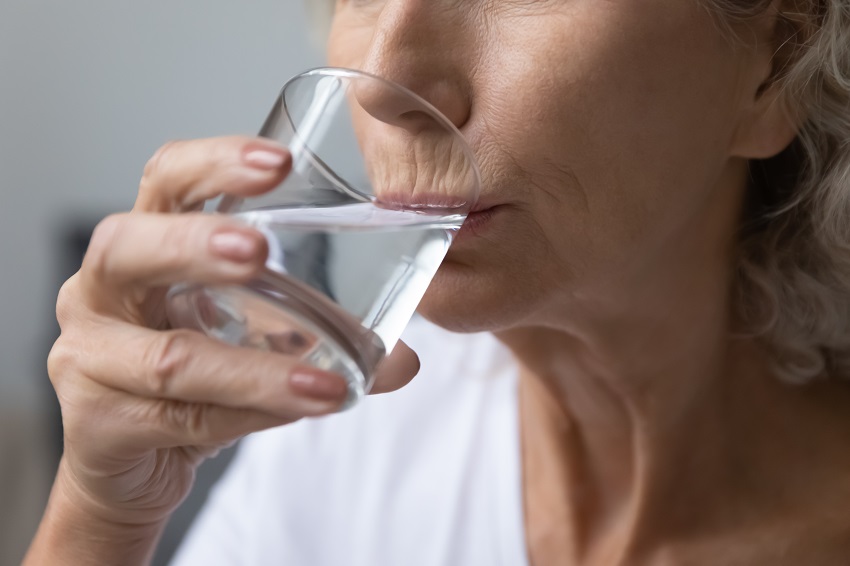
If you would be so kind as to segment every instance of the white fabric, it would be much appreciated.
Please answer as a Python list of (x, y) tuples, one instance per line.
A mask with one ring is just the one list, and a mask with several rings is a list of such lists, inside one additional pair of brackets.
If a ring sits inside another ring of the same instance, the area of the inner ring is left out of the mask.
[(249, 437), (243, 443), (233, 463), (193, 527), (173, 563), (178, 566), (248, 565), (315, 566), (523, 566), (527, 565), (523, 525), (517, 404), (517, 370), (508, 352), (489, 334), (465, 335), (451, 334), (417, 318), (406, 330), (404, 338), (420, 355), (422, 366), (419, 376), (400, 392), (368, 398), (352, 411), (320, 419), (312, 419)]

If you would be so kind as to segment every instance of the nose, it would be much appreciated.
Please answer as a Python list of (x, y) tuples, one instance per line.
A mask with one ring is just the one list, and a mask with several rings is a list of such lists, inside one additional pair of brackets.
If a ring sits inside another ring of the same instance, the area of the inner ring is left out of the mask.
[[(412, 89), (406, 89), (419, 96), (410, 96), (408, 92), (394, 84), (373, 81), (359, 80), (352, 85), (351, 90), (358, 105), (373, 118), (380, 122), (417, 134), (434, 129), (443, 129), (443, 125), (436, 120), (431, 109), (422, 100), (422, 95)], [(440, 103), (440, 99), (432, 95), (424, 100), (438, 110), (446, 119), (457, 127), (462, 127), (467, 117), (459, 112), (445, 112), (452, 107)], [(383, 78), (388, 78), (383, 74), (378, 75)]]
[[(433, 106), (458, 128), (462, 128), (469, 119), (471, 112), (471, 99), (468, 83), (462, 71), (462, 62), (459, 58), (464, 51), (462, 43), (464, 34), (458, 27), (459, 15), (452, 16), (448, 7), (434, 8), (435, 0), (387, 0), (373, 30), (373, 35), (361, 67), (365, 71), (400, 85), (415, 93)], [(384, 122), (416, 132), (424, 128), (433, 121), (422, 106), (414, 99), (404, 95), (402, 91), (373, 85), (355, 91), (357, 100), (369, 114)]]

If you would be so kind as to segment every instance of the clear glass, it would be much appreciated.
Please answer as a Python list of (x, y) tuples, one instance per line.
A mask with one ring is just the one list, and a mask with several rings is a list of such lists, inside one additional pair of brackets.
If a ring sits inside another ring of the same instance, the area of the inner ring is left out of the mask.
[(472, 152), (456, 127), (429, 103), (401, 86), (362, 72), (344, 69), (325, 68), (309, 71), (288, 81), (259, 134), (286, 144), (293, 155), (293, 171), (280, 185), (268, 193), (248, 199), (224, 198), (216, 211), (234, 216), (265, 233), (271, 251), (263, 274), (243, 286), (176, 285), (169, 291), (167, 307), (172, 326), (197, 329), (232, 344), (276, 351), (299, 357), (303, 363), (343, 375), (349, 383), (349, 407), (369, 391), (377, 364), (393, 349), (445, 256), (452, 241), (478, 197), (481, 178)]

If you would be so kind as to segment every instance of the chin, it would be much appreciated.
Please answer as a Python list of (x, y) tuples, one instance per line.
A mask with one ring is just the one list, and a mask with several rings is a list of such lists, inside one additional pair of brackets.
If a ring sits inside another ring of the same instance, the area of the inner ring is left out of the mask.
[(489, 274), (484, 270), (449, 264), (444, 264), (437, 273), (417, 309), (419, 314), (436, 325), (453, 332), (468, 333), (505, 330), (522, 324), (535, 309), (535, 302), (529, 292), (529, 287), (504, 272)]

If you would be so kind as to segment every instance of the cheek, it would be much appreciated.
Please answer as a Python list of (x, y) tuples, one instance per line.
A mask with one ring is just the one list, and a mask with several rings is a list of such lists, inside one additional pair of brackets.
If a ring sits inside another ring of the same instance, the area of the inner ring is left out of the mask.
[(351, 16), (339, 13), (335, 18), (328, 37), (327, 48), (327, 63), (331, 66), (357, 69), (361, 67), (361, 63), (367, 54), (373, 33), (374, 22), (361, 21)]
[[(455, 253), (457, 266), (449, 264), (439, 273), (421, 306), (424, 314), (441, 325), (459, 330), (495, 329), (547, 311), (559, 296), (576, 296), (609, 280), (627, 280), (646, 258), (686, 230), (702, 209), (727, 158), (725, 150), (733, 129), (734, 110), (738, 100), (738, 65), (708, 16), (691, 0), (644, 0), (640, 2), (583, 0), (566, 2), (541, 0), (522, 12), (495, 12), (477, 37), (467, 68), (474, 99), (472, 115), (464, 131), (478, 154), (486, 191), (497, 200), (513, 203), (510, 219), (490, 232), (491, 241), (481, 242), (470, 254)], [(330, 64), (357, 67), (370, 47), (372, 27), (338, 17), (329, 45)], [(545, 13), (535, 6), (549, 5)]]
[(607, 254), (632, 253), (635, 245), (650, 245), (682, 227), (679, 222), (698, 212), (724, 164), (726, 143), (731, 135), (737, 84), (737, 65), (730, 61), (731, 53), (715, 30), (709, 16), (688, 2), (677, 1), (678, 8), (669, 2), (609, 3), (580, 2), (567, 14), (538, 21), (516, 18), (495, 28), (479, 78), (482, 164), (491, 179), (511, 179), (513, 195), (529, 204), (537, 220), (573, 263), (594, 260)]

